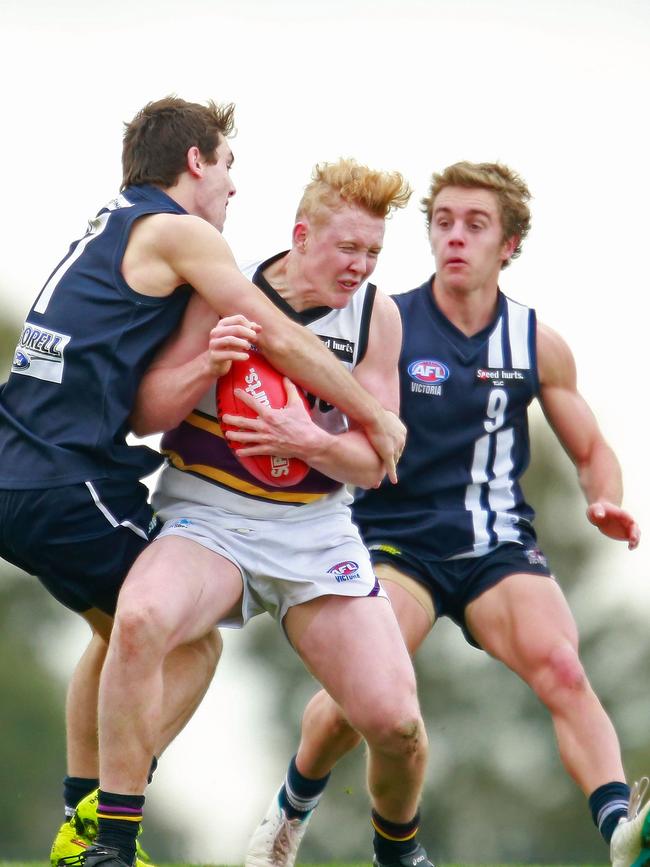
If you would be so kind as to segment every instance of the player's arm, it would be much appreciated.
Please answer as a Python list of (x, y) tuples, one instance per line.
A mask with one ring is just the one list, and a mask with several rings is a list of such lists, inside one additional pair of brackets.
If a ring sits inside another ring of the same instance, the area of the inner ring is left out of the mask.
[(251, 343), (256, 341), (259, 334), (259, 326), (239, 314), (220, 319), (201, 296), (193, 294), (180, 325), (162, 346), (141, 381), (130, 418), (131, 428), (136, 435), (143, 436), (168, 430), (178, 425), (190, 412), (218, 377), (227, 372), (233, 360), (246, 360), (249, 356), (248, 350)]
[(251, 283), (239, 271), (229, 248), (220, 233), (200, 218), (157, 215), (156, 241), (159, 256), (164, 259), (182, 281), (191, 284), (222, 317), (240, 313), (262, 327), (257, 344), (275, 367), (310, 392), (335, 405), (362, 427), (381, 459), (391, 479), (396, 480), (395, 466), (397, 458), (403, 448), (405, 436), (403, 426), (395, 415), (385, 411), (377, 399), (368, 393), (335, 358), (316, 336), (284, 315)]
[[(254, 418), (226, 415), (223, 421), (244, 429), (240, 431), (229, 431), (225, 434), (231, 441), (243, 444), (238, 451), (243, 455), (257, 455), (268, 454), (299, 458), (329, 477), (341, 482), (367, 488), (378, 486), (385, 473), (383, 465), (361, 428), (353, 424), (348, 432), (333, 435), (315, 424), (299, 399), (291, 382), (285, 381), (288, 394), (287, 406), (283, 409), (264, 407), (240, 389), (238, 396), (259, 415)], [(355, 369), (353, 375), (389, 411), (397, 414), (399, 407), (398, 360), (401, 343), (401, 323), (397, 307), (389, 297), (378, 293), (375, 299), (369, 332), (368, 345), (364, 359)]]
[(639, 544), (640, 530), (632, 516), (621, 508), (623, 489), (621, 469), (615, 454), (604, 438), (592, 411), (577, 389), (577, 377), (574, 357), (565, 341), (549, 327), (538, 323), (537, 335), (538, 353), (538, 367), (540, 379), (540, 402), (548, 420), (577, 469), (579, 481), (588, 503), (587, 518), (603, 533), (611, 538), (627, 541), (631, 550)]

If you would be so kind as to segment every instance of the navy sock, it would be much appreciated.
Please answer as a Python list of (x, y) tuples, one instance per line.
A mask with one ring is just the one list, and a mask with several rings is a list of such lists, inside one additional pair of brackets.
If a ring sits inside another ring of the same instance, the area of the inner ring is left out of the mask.
[(597, 788), (590, 796), (588, 801), (594, 823), (597, 827), (607, 844), (609, 844), (614, 831), (621, 818), (626, 818), (630, 794), (630, 787), (624, 782), (611, 782)]
[(119, 851), (119, 857), (129, 865), (133, 864), (135, 856), (136, 840), (140, 825), (145, 798), (141, 795), (128, 795), (106, 792), (100, 789), (97, 812), (98, 820), (98, 831), (97, 842), (105, 846), (116, 847)]
[(380, 864), (394, 862), (414, 851), (417, 846), (416, 836), (419, 827), (420, 817), (419, 811), (411, 821), (403, 824), (390, 822), (382, 817), (373, 808), (371, 816), (372, 825), (375, 831), (373, 842), (374, 850), (377, 860)]
[(63, 782), (63, 794), (66, 818), (70, 818), (73, 814), (76, 807), (81, 800), (97, 788), (100, 781), (96, 778), (85, 778), (69, 776), (65, 775)]
[(284, 783), (280, 791), (278, 798), (280, 804), (288, 818), (299, 818), (304, 819), (317, 805), (330, 777), (330, 773), (319, 779), (311, 779), (302, 775), (296, 765), (296, 756), (291, 759)]

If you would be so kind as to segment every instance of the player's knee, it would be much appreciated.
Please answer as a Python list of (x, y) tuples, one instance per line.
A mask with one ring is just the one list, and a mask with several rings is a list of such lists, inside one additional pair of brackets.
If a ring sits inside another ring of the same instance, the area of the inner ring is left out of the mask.
[(396, 708), (390, 710), (377, 708), (377, 712), (367, 721), (366, 730), (362, 732), (371, 749), (376, 749), (385, 754), (406, 759), (422, 753), (426, 751), (427, 743), (426, 731), (420, 714), (417, 708), (410, 709)]
[(155, 606), (144, 604), (139, 606), (126, 606), (117, 610), (111, 641), (111, 646), (117, 647), (122, 655), (131, 659), (137, 658), (146, 651), (147, 655), (154, 653), (158, 647), (163, 648), (165, 641), (165, 631), (162, 619), (156, 610)]
[(341, 752), (350, 751), (360, 742), (361, 736), (349, 722), (340, 706), (334, 702), (327, 692), (321, 690), (313, 696), (306, 706), (302, 720), (302, 729), (303, 735), (312, 731), (321, 732), (324, 739), (328, 744), (336, 744)]
[(577, 692), (587, 688), (587, 680), (585, 672), (577, 653), (573, 647), (567, 645), (554, 648), (547, 656), (536, 679), (538, 696), (549, 705), (559, 700), (560, 702), (564, 696), (573, 696)]
[(386, 732), (385, 748), (393, 754), (406, 759), (411, 759), (426, 752), (427, 746), (427, 737), (422, 718), (418, 715), (400, 718), (392, 728)]
[(329, 741), (335, 741), (340, 745), (344, 745), (348, 751), (356, 747), (361, 740), (361, 735), (354, 729), (337, 706), (335, 710), (327, 719)]

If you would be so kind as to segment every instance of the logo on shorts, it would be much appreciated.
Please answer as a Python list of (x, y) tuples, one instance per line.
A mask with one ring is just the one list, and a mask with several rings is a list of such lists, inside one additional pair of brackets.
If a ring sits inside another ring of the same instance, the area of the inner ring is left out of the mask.
[(184, 518), (179, 518), (169, 525), (167, 529), (187, 529), (192, 525), (192, 521), (188, 519)]
[(530, 565), (547, 567), (547, 559), (543, 553), (537, 548), (526, 549), (525, 554), (530, 564)]
[(343, 582), (353, 580), (358, 577), (359, 565), (353, 561), (342, 561), (328, 569), (328, 574), (332, 574), (337, 582)]

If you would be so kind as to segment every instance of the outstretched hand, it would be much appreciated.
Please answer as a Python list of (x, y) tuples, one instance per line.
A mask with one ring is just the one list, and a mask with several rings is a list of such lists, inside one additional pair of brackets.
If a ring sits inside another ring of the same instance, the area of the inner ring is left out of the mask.
[(631, 551), (638, 546), (640, 539), (640, 528), (634, 519), (629, 513), (617, 506), (607, 501), (598, 501), (589, 505), (587, 509), (587, 519), (605, 535), (615, 540), (628, 541), (628, 547)]

